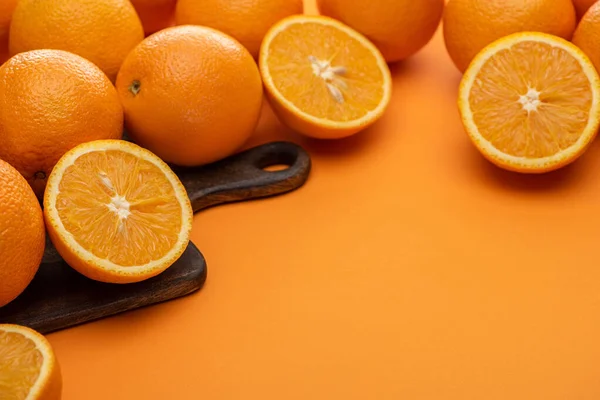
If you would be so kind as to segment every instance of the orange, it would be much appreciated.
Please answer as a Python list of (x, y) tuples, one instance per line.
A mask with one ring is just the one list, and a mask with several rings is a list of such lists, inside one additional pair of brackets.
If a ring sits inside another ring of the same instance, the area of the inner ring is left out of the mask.
[(258, 68), (247, 50), (231, 37), (211, 28), (195, 26), (178, 26), (165, 29), (147, 38), (131, 52), (125, 61), (117, 79), (116, 86), (125, 110), (126, 128), (133, 140), (171, 163), (188, 166), (207, 164), (234, 153), (252, 135), (260, 116), (262, 100), (262, 85)]
[(597, 0), (572, 0), (573, 3), (576, 10), (577, 18), (580, 19), (583, 17), (586, 12)]
[(390, 71), (383, 57), (376, 47), (362, 35), (344, 24), (329, 17), (317, 16), (291, 16), (275, 24), (265, 37), (260, 54), (260, 70), (269, 99), (279, 119), (293, 129), (307, 136), (332, 139), (350, 136), (368, 127), (380, 118), (389, 105), (392, 88)]
[(60, 50), (35, 50), (14, 56), (0, 68), (0, 157), (15, 167), (29, 182), (38, 196), (42, 196), (46, 179), (56, 162), (69, 149), (80, 143), (96, 139), (122, 137), (123, 113), (115, 88), (99, 68), (82, 57)]
[(580, 22), (573, 36), (572, 42), (580, 48), (591, 60), (598, 72), (600, 70), (600, 49), (597, 47), (600, 40), (600, 2), (598, 2), (589, 9)]
[(0, 282), (0, 307), (4, 306), (19, 296), (30, 283), (38, 269), (42, 259), (45, 245), (45, 230), (41, 207), (35, 195), (26, 181), (17, 170), (4, 161), (0, 160)]
[(143, 25), (145, 34), (149, 35), (167, 27), (171, 26), (171, 22), (174, 17), (177, 0), (131, 0), (132, 3)]
[(463, 123), (472, 142), (485, 157), (498, 166), (513, 171), (528, 173), (539, 173), (558, 169), (572, 162), (581, 156), (595, 137), (599, 125), (600, 111), (600, 79), (590, 60), (574, 44), (555, 36), (537, 32), (513, 34), (493, 42), (478, 54), (464, 75), (460, 86), (458, 103)]
[(433, 36), (440, 22), (444, 7), (444, 0), (376, 0), (318, 0), (318, 7), (321, 14), (334, 18), (346, 24), (364, 35), (376, 45), (388, 62), (400, 61), (414, 54), (427, 44)]
[(279, 20), (285, 17), (296, 14), (303, 14), (303, 0), (178, 0), (176, 14), (176, 25), (190, 24), (207, 26), (221, 31), (235, 38), (245, 46), (255, 59), (257, 58), (261, 43), (268, 29)]
[(82, 144), (67, 152), (57, 164), (49, 178), (44, 200), (44, 215), (49, 236), (59, 253), (71, 267), (91, 279), (111, 283), (127, 283), (141, 281), (160, 274), (174, 263), (181, 255), (189, 243), (193, 214), (190, 202), (185, 189), (173, 171), (157, 156), (145, 149), (123, 140), (99, 140)]
[(507, 0), (501, 1), (479, 0), (449, 0), (444, 11), (443, 22), (443, 31), (446, 48), (455, 65), (463, 73), (471, 61), (479, 51), (492, 42), (504, 36), (514, 33), (525, 31), (538, 31), (559, 36), (570, 41), (576, 24), (575, 11), (571, 0)]
[(143, 39), (144, 35), (142, 24), (129, 0), (19, 0), (11, 23), (9, 47), (12, 55), (17, 53), (35, 49), (57, 49), (69, 51), (79, 55), (95, 63), (113, 82), (123, 60), (133, 47)]
[(62, 379), (60, 367), (51, 345), (45, 337), (33, 329), (23, 326), (8, 324), (0, 324), (0, 399), (49, 400), (60, 400), (62, 392)]
[(4, 62), (8, 57), (8, 53), (9, 31), (13, 12), (17, 2), (17, 0), (2, 0), (0, 3), (0, 63)]

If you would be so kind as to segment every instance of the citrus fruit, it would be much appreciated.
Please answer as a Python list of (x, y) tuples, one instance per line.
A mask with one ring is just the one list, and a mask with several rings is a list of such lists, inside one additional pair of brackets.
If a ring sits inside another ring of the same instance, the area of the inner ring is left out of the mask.
[(507, 0), (501, 1), (479, 0), (448, 0), (443, 17), (443, 32), (446, 49), (457, 68), (463, 73), (478, 52), (493, 41), (510, 34), (525, 31), (537, 31), (554, 35), (570, 40), (576, 25), (575, 11), (571, 0)]
[(541, 173), (557, 169), (570, 163), (582, 155), (594, 138), (599, 125), (600, 111), (600, 79), (590, 60), (573, 44), (554, 35), (526, 32), (509, 35), (490, 44), (477, 55), (465, 73), (460, 85), (458, 103), (463, 123), (469, 137), (481, 153), (493, 163), (505, 169), (525, 173)]
[(29, 182), (38, 196), (42, 196), (48, 174), (63, 153), (80, 143), (96, 139), (121, 138), (123, 127), (123, 111), (115, 88), (99, 68), (84, 58), (62, 50), (35, 50), (15, 55), (0, 67), (0, 158), (14, 166)]
[(69, 51), (79, 55), (95, 63), (113, 82), (122, 62), (131, 49), (143, 39), (144, 34), (141, 22), (129, 0), (19, 0), (13, 15), (10, 31), (9, 49), (12, 55), (33, 49), (57, 49)]
[(51, 345), (45, 337), (38, 332), (27, 327), (9, 324), (0, 324), (0, 399), (47, 400), (60, 400), (62, 392), (62, 379), (60, 367)]
[(318, 0), (318, 7), (321, 14), (341, 21), (364, 35), (375, 44), (388, 62), (400, 61), (414, 54), (428, 43), (433, 36), (440, 22), (445, 4), (444, 0), (422, 0), (418, 1), (410, 0)]
[(2, 0), (0, 3), (0, 63), (3, 63), (9, 56), (8, 50), (9, 36), (10, 25), (12, 17), (13, 12), (17, 2), (17, 0)]
[(600, 69), (600, 49), (598, 46), (600, 39), (600, 1), (590, 8), (579, 23), (571, 41), (580, 48), (591, 60), (598, 72)]
[(59, 253), (71, 267), (91, 279), (111, 283), (126, 283), (142, 281), (159, 274), (172, 265), (181, 255), (189, 243), (193, 214), (190, 202), (185, 189), (173, 171), (157, 156), (144, 148), (123, 140), (98, 140), (82, 144), (70, 150), (60, 159), (50, 176), (44, 198), (44, 215), (49, 236)]
[(261, 48), (259, 63), (261, 73), (270, 103), (279, 119), (288, 126), (307, 136), (331, 139), (349, 136), (366, 128), (380, 118), (389, 104), (392, 89), (390, 71), (383, 57), (376, 47), (362, 35), (344, 24), (329, 17), (304, 15), (288, 17), (275, 24), (266, 35)]
[(168, 27), (171, 26), (171, 22), (174, 16), (177, 0), (131, 0), (132, 3), (142, 23), (146, 36)]
[(598, 0), (572, 0), (573, 3), (576, 11), (577, 17), (579, 19), (581, 19), (589, 8)]
[(201, 165), (221, 159), (236, 151), (252, 135), (260, 116), (262, 100), (262, 85), (259, 72), (255, 62), (247, 50), (231, 37), (212, 28), (188, 25), (168, 28), (149, 36), (129, 54), (119, 73), (116, 84), (125, 112), (125, 122), (128, 133), (135, 142), (149, 149), (169, 163), (185, 166)]
[(176, 11), (176, 25), (182, 25), (189, 24), (207, 26), (223, 32), (233, 37), (246, 47), (253, 57), (257, 58), (262, 40), (268, 29), (279, 20), (290, 15), (303, 13), (303, 0), (297, 0), (178, 0)]
[(42, 259), (45, 245), (45, 230), (41, 207), (31, 188), (19, 172), (7, 163), (0, 159), (0, 198), (2, 211), (0, 215), (0, 307), (4, 306), (19, 296), (30, 283), (38, 269)]

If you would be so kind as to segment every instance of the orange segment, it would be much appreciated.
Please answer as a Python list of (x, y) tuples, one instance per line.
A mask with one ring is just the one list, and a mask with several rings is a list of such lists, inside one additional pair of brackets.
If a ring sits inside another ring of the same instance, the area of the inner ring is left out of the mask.
[(459, 107), (466, 130), (474, 144), (486, 158), (503, 168), (520, 172), (544, 172), (556, 169), (571, 163), (582, 154), (595, 137), (599, 122), (600, 79), (590, 61), (577, 47), (558, 37), (540, 33), (518, 33), (503, 38), (493, 43), (480, 52), (464, 75), (459, 92)]
[(51, 174), (44, 201), (44, 211), (50, 236), (58, 251), (72, 267), (90, 278), (108, 282), (135, 282), (154, 276), (168, 268), (183, 252), (188, 243), (191, 230), (192, 214), (191, 204), (184, 188), (177, 177), (164, 162), (151, 152), (131, 143), (119, 140), (101, 140), (80, 145), (64, 155)]
[(42, 335), (26, 327), (6, 324), (0, 324), (0, 399), (15, 400), (37, 399), (42, 400), (57, 400), (61, 398), (62, 382), (60, 368), (50, 345)]
[(367, 127), (379, 119), (388, 106), (391, 93), (391, 79), (389, 69), (380, 53), (370, 41), (350, 27), (328, 17), (303, 15), (288, 17), (275, 24), (266, 35), (262, 45), (259, 60), (262, 77), (270, 100), (279, 118), (290, 127), (306, 135), (321, 138), (337, 138), (351, 135)]

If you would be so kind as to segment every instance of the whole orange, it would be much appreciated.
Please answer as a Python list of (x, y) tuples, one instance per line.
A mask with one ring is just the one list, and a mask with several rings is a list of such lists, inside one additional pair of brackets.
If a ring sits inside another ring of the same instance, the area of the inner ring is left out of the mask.
[(30, 283), (38, 269), (42, 259), (45, 245), (45, 230), (43, 216), (40, 204), (28, 183), (17, 170), (4, 161), (0, 160), (0, 300), (0, 307), (4, 306), (20, 295)]
[(464, 72), (476, 54), (493, 41), (510, 34), (525, 31), (537, 31), (554, 35), (570, 40), (576, 25), (575, 10), (571, 0), (476, 0), (449, 0), (444, 11), (443, 22), (443, 31), (446, 48), (452, 60), (460, 71)]
[(260, 115), (262, 99), (262, 83), (257, 65), (247, 50), (238, 42), (229, 36), (212, 28), (188, 25), (168, 28), (149, 36), (132, 51), (126, 59), (117, 77), (116, 86), (125, 111), (125, 124), (128, 133), (134, 141), (150, 150), (167, 162), (187, 166), (206, 164), (228, 156), (241, 146), (254, 131)]
[(5, 61), (8, 57), (8, 45), (10, 25), (11, 20), (13, 12), (17, 2), (17, 0), (2, 0), (0, 3), (0, 63)]
[(600, 71), (600, 49), (598, 46), (600, 39), (600, 2), (597, 2), (587, 11), (582, 19), (579, 23), (577, 28), (573, 36), (572, 42), (582, 50), (590, 59), (598, 71)]
[(65, 152), (78, 144), (96, 139), (122, 137), (123, 111), (115, 88), (98, 67), (84, 58), (62, 50), (34, 50), (15, 55), (0, 67), (0, 158), (8, 162), (23, 175), (41, 199), (47, 178), (55, 164)]
[(136, 10), (141, 21), (146, 35), (149, 35), (170, 26), (174, 17), (177, 0), (130, 0)]
[(388, 62), (395, 62), (406, 58), (414, 54), (430, 41), (438, 27), (441, 19), (444, 7), (444, 0), (317, 0), (320, 14), (334, 18), (348, 25), (364, 35), (374, 43)]
[(79, 55), (95, 63), (113, 82), (124, 58), (144, 37), (144, 31), (140, 20), (130, 0), (19, 0), (13, 15), (10, 31), (9, 48), (11, 55), (34, 49), (57, 49), (69, 51)]
[(598, 0), (572, 0), (573, 3), (576, 10), (578, 20), (579, 19), (581, 19), (589, 8)]
[(303, 14), (303, 0), (179, 0), (176, 9), (176, 25), (190, 24), (207, 26), (221, 31), (235, 38), (245, 46), (255, 59), (257, 58), (263, 37), (271, 26), (285, 17), (295, 14)]

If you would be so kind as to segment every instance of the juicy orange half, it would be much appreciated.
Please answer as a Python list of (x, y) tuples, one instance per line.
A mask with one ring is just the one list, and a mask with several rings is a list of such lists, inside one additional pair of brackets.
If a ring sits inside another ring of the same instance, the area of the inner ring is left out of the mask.
[(260, 70), (269, 100), (280, 120), (291, 128), (308, 136), (319, 138), (338, 138), (351, 135), (366, 128), (379, 119), (388, 106), (392, 90), (391, 76), (388, 66), (378, 49), (365, 37), (346, 25), (329, 17), (319, 16), (297, 15), (282, 19), (269, 30), (262, 43), (259, 58)]
[(110, 283), (126, 283), (144, 280), (163, 272), (179, 258), (189, 243), (193, 214), (190, 201), (182, 184), (176, 175), (160, 158), (149, 151), (134, 144), (121, 140), (97, 140), (80, 145), (67, 152), (58, 162), (49, 177), (44, 198), (44, 214), (49, 235), (58, 252), (70, 266), (89, 278)]
[(487, 159), (505, 169), (525, 173), (542, 173), (560, 168), (572, 162), (582, 155), (594, 138), (598, 129), (600, 109), (600, 79), (588, 57), (574, 45), (563, 39), (548, 34), (524, 32), (510, 35), (495, 41), (480, 52), (467, 69), (460, 85), (458, 103), (464, 126), (472, 142)]
[(29, 328), (16, 325), (0, 324), (0, 399), (23, 400), (60, 400), (62, 390), (62, 380), (60, 368), (51, 346), (44, 336)]

